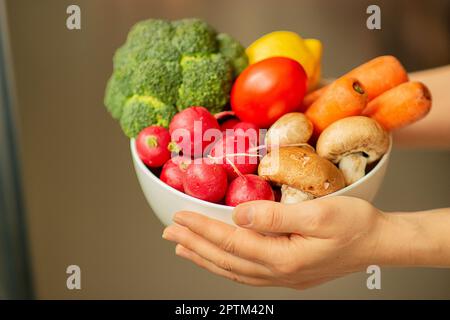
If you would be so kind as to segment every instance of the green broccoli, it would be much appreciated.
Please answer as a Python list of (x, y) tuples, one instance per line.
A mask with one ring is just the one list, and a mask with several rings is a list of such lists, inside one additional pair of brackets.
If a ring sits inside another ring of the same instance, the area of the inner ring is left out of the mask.
[(136, 94), (152, 96), (168, 104), (175, 105), (178, 95), (178, 88), (181, 84), (182, 80), (182, 71), (179, 63), (177, 62), (165, 61), (153, 59), (147, 59), (137, 66), (139, 72), (135, 72), (134, 76), (130, 83)]
[(219, 44), (219, 52), (223, 55), (230, 60), (234, 69), (234, 75), (235, 77), (241, 73), (248, 65), (248, 58), (242, 45), (229, 35), (225, 33), (221, 33), (217, 35), (217, 40)]
[(205, 22), (197, 19), (184, 19), (173, 22), (174, 30), (174, 35), (172, 39), (172, 42), (176, 48), (182, 55), (197, 54), (207, 54), (217, 52), (216, 32)]
[(167, 126), (176, 111), (195, 105), (204, 106), (212, 112), (219, 112), (228, 102), (233, 79), (246, 67), (248, 63), (244, 48), (230, 36), (225, 34), (217, 34), (215, 30), (205, 22), (198, 19), (185, 19), (171, 22), (164, 20), (151, 19), (139, 22), (132, 27), (125, 43), (116, 52), (113, 59), (114, 71), (107, 84), (104, 101), (108, 110), (114, 118), (119, 120), (126, 135), (134, 138), (140, 130), (152, 124)]
[(108, 81), (105, 95), (104, 102), (107, 108), (110, 112), (113, 118), (118, 120), (121, 118), (123, 107), (126, 101), (133, 93), (131, 84), (133, 77), (133, 68), (122, 68), (120, 69), (116, 69), (113, 74)]
[(202, 106), (208, 109), (213, 113), (221, 112), (223, 107), (228, 101), (228, 94), (231, 88), (232, 76), (233, 71), (230, 67), (230, 61), (220, 54), (213, 54), (208, 56), (195, 57), (189, 56), (181, 58), (181, 65), (183, 77), (181, 86), (179, 87), (178, 94), (177, 108), (180, 111), (191, 106)]
[(134, 137), (144, 128), (151, 124), (166, 127), (168, 127), (170, 119), (175, 115), (176, 111), (175, 106), (165, 104), (161, 101), (151, 96), (135, 95), (128, 99), (123, 109), (123, 113), (120, 119), (121, 126), (125, 134), (129, 137)]

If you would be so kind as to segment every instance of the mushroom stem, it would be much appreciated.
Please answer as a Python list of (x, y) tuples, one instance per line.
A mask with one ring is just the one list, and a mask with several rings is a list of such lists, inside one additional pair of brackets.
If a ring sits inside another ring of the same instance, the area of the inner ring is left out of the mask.
[(367, 162), (367, 158), (363, 155), (362, 151), (357, 153), (352, 153), (341, 158), (339, 164), (339, 168), (343, 174), (345, 179), (346, 185), (350, 185), (362, 178), (365, 174), (365, 170)]
[(281, 190), (282, 195), (281, 198), (280, 202), (284, 204), (293, 204), (301, 202), (308, 200), (312, 200), (314, 197), (310, 194), (306, 193), (302, 191), (291, 187), (287, 185), (282, 185)]

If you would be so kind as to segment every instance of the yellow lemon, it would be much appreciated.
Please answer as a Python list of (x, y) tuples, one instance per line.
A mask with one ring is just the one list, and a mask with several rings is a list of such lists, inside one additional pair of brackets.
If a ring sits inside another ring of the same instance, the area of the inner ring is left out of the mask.
[(265, 35), (255, 41), (246, 49), (246, 53), (249, 59), (249, 63), (252, 64), (270, 57), (281, 56), (287, 57), (296, 60), (303, 66), (308, 77), (309, 88), (314, 87), (320, 79), (320, 59), (322, 52), (322, 46), (319, 40), (311, 39), (305, 40), (296, 33), (288, 31), (276, 31)]
[(323, 49), (322, 43), (319, 40), (315, 39), (305, 39), (304, 42), (306, 46), (314, 57), (315, 63), (315, 69), (312, 74), (312, 75), (309, 80), (309, 88), (310, 90), (316, 88), (321, 78), (321, 61)]

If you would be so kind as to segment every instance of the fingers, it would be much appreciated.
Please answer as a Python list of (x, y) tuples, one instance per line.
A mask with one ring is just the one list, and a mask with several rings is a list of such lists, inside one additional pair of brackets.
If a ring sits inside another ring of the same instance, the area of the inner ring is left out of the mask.
[(241, 275), (256, 277), (269, 277), (271, 273), (268, 268), (264, 266), (251, 261), (245, 260), (229, 253), (221, 249), (193, 232), (185, 227), (175, 224), (173, 224), (164, 230), (163, 237), (168, 240), (173, 241), (194, 252), (206, 260), (212, 263), (221, 269)]
[(313, 236), (317, 233), (318, 225), (324, 214), (324, 206), (315, 200), (294, 204), (288, 205), (270, 201), (256, 201), (250, 202), (237, 206), (233, 212), (233, 219), (236, 224), (240, 226), (261, 232), (282, 233), (295, 233)]
[(271, 261), (276, 253), (274, 250), (274, 242), (271, 238), (252, 231), (230, 225), (217, 220), (211, 219), (203, 215), (191, 212), (179, 212), (174, 217), (175, 222), (186, 227), (196, 234), (212, 243), (221, 249), (234, 255), (245, 259), (254, 261), (264, 265)]
[(176, 254), (181, 257), (182, 257), (191, 261), (200, 267), (205, 269), (215, 274), (226, 278), (239, 283), (256, 286), (269, 286), (273, 284), (270, 280), (240, 275), (234, 272), (225, 270), (217, 266), (213, 263), (205, 259), (196, 253), (183, 246), (179, 244), (176, 247)]

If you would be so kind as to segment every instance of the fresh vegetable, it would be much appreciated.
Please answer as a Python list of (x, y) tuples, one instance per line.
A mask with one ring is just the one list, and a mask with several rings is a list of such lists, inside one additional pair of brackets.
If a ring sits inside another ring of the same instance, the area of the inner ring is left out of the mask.
[[(367, 93), (369, 101), (386, 91), (400, 84), (408, 81), (408, 76), (406, 71), (399, 61), (394, 56), (380, 56), (369, 61), (348, 72), (345, 76), (355, 78), (363, 85)], [(306, 96), (303, 103), (305, 107), (309, 106), (319, 98), (326, 91), (329, 86), (326, 86), (311, 93)]]
[(421, 119), (430, 111), (432, 102), (431, 94), (426, 86), (420, 82), (407, 82), (385, 92), (370, 102), (364, 110), (363, 114), (371, 117), (381, 124), (385, 129), (390, 131), (401, 128)]
[(273, 189), (274, 194), (275, 198), (274, 201), (279, 202), (281, 201), (282, 194), (281, 189), (280, 187), (276, 186), (274, 186)]
[(172, 147), (175, 149), (178, 148), (185, 156), (192, 157), (197, 157), (202, 156), (206, 147), (214, 141), (207, 140), (204, 136), (207, 130), (214, 129), (220, 133), (220, 127), (216, 119), (206, 108), (195, 106), (186, 109), (176, 114), (173, 118), (169, 126), (169, 131), (172, 137), (172, 141), (176, 146)]
[(323, 196), (337, 191), (345, 186), (344, 178), (340, 170), (331, 162), (326, 159), (321, 157), (309, 148), (301, 147), (282, 147), (274, 151), (267, 153), (261, 161), (258, 168), (258, 175), (275, 185), (281, 186), (281, 202), (287, 204), (291, 204)]
[(256, 175), (252, 174), (248, 174), (246, 175), (242, 175), (233, 180), (230, 184), (227, 191), (225, 199), (225, 204), (233, 207), (245, 202), (259, 200), (269, 200), (274, 201), (275, 199), (274, 193), (269, 183), (262, 178)]
[(166, 161), (170, 159), (170, 152), (168, 149), (168, 145), (170, 141), (170, 136), (169, 132), (166, 128), (158, 126), (151, 126), (142, 130), (139, 134), (135, 142), (137, 151), (138, 154), (143, 163), (150, 167), (155, 168), (162, 166)]
[(343, 76), (332, 83), (322, 96), (309, 107), (305, 114), (310, 119), (314, 126), (314, 136), (317, 138), (322, 131), (332, 123), (340, 119), (351, 116), (360, 115), (367, 104), (367, 95), (365, 89), (357, 79), (345, 76)]
[(249, 137), (244, 135), (224, 134), (222, 139), (213, 145), (210, 154), (214, 162), (222, 165), (226, 172), (230, 180), (235, 178), (240, 174), (248, 174), (255, 173), (257, 170), (258, 162), (257, 153), (248, 151), (251, 148), (256, 146)]
[(234, 74), (234, 78), (238, 76), (248, 65), (248, 58), (245, 52), (245, 48), (238, 42), (232, 37), (228, 34), (224, 33), (217, 34), (217, 39), (220, 53), (230, 60), (233, 67)]
[(323, 46), (320, 40), (316, 39), (305, 39), (304, 42), (307, 47), (314, 58), (316, 62), (314, 71), (312, 75), (308, 77), (308, 91), (314, 90), (320, 83), (321, 79), (321, 61), (323, 50)]
[(300, 107), (307, 87), (307, 79), (306, 74), (302, 66), (296, 61), (289, 58), (281, 57), (273, 57), (261, 61), (251, 65), (242, 72), (236, 80), (233, 86), (231, 94), (231, 106), (237, 117), (243, 121), (252, 123), (261, 128), (267, 128), (285, 113), (292, 112)]
[(338, 165), (344, 176), (347, 185), (354, 183), (365, 175), (366, 166), (378, 160), (387, 152), (389, 145), (389, 137), (387, 133), (378, 122), (368, 117), (362, 116), (354, 116), (341, 119), (328, 126), (322, 133), (319, 138), (316, 145), (317, 154), (322, 157), (329, 160)]
[(285, 114), (281, 117), (271, 126), (266, 135), (266, 144), (270, 149), (270, 146), (298, 146), (302, 144), (306, 144), (311, 137), (313, 132), (313, 124), (303, 113), (295, 112)]
[(227, 111), (222, 111), (218, 113), (215, 113), (214, 116), (219, 123), (220, 124), (229, 119), (235, 119), (236, 117), (234, 112), (229, 110), (225, 110)]
[(226, 132), (227, 128), (229, 130), (233, 130), (234, 126), (239, 123), (240, 123), (239, 119), (235, 118), (231, 118), (227, 120), (220, 124), (220, 130), (224, 132)]
[[(257, 132), (258, 132), (259, 128), (258, 126), (252, 123), (248, 122), (241, 121), (234, 125), (233, 129), (237, 132), (238, 130), (242, 130), (244, 132), (248, 130), (253, 130)], [(253, 131), (250, 132), (253, 133)]]
[(128, 99), (123, 109), (123, 113), (120, 120), (121, 126), (125, 134), (129, 137), (134, 137), (144, 128), (151, 124), (164, 127), (167, 127), (169, 123), (168, 120), (172, 118), (175, 114), (175, 110), (172, 106), (164, 104), (161, 101), (157, 100), (150, 96), (145, 96), (135, 95)]
[(198, 19), (185, 19), (171, 22), (164, 20), (151, 19), (137, 23), (130, 31), (125, 44), (116, 51), (113, 61), (114, 71), (107, 84), (104, 102), (113, 117), (120, 121), (125, 134), (130, 137), (134, 137), (146, 126), (158, 124), (166, 127), (177, 110), (181, 110), (193, 105), (202, 105), (214, 112), (220, 111), (229, 100), (229, 94), (233, 80), (248, 63), (243, 47), (229, 35), (219, 34), (206, 23)]
[[(237, 41), (227, 34), (218, 34), (206, 23), (197, 19), (186, 19), (178, 21), (149, 20), (138, 23), (132, 28), (124, 45), (114, 55), (114, 71), (107, 85), (105, 103), (112, 116), (119, 120), (124, 133), (130, 137), (136, 137), (136, 150), (141, 160), (168, 185), (195, 198), (231, 206), (254, 200), (270, 200), (290, 204), (327, 195), (355, 182), (366, 174), (367, 167), (380, 159), (389, 149), (389, 137), (387, 131), (403, 127), (424, 117), (431, 109), (431, 95), (426, 86), (419, 82), (408, 82), (408, 75), (398, 60), (391, 56), (380, 56), (358, 67), (321, 89), (305, 94), (320, 82), (322, 43), (315, 39), (303, 39), (296, 33), (284, 31), (273, 32), (258, 39), (245, 50)], [(232, 111), (222, 111), (229, 101)], [(260, 136), (262, 129), (268, 129), (266, 136)], [(178, 153), (176, 157), (170, 159), (171, 153)]]
[(190, 158), (181, 156), (176, 156), (167, 161), (164, 165), (160, 174), (160, 179), (167, 184), (172, 187), (182, 192), (184, 192), (183, 182), (183, 178), (189, 165), (192, 162)]
[(241, 135), (247, 136), (250, 140), (251, 143), (256, 146), (259, 145), (260, 138), (260, 129), (255, 124), (248, 122), (239, 122), (233, 127), (234, 133), (234, 134), (238, 136)]
[(185, 193), (199, 199), (216, 203), (221, 201), (225, 195), (228, 183), (227, 180), (227, 175), (223, 167), (220, 165), (213, 163), (207, 159), (201, 159), (201, 161), (195, 161), (189, 165), (183, 179), (183, 186)]
[(305, 70), (308, 77), (308, 88), (314, 88), (320, 80), (320, 63), (322, 52), (322, 45), (320, 41), (315, 39), (302, 39), (297, 33), (286, 31), (276, 31), (265, 35), (252, 43), (246, 50), (247, 55), (249, 59), (249, 63), (252, 64), (271, 57), (281, 56), (293, 59), (299, 62)]
[(200, 105), (204, 106), (213, 113), (220, 112), (229, 100), (229, 93), (231, 88), (233, 76), (233, 71), (230, 67), (229, 61), (222, 54), (212, 54), (209, 56), (187, 56), (182, 58), (180, 63), (182, 71), (182, 83), (178, 90), (178, 99), (176, 105), (179, 111), (193, 105)]

